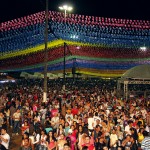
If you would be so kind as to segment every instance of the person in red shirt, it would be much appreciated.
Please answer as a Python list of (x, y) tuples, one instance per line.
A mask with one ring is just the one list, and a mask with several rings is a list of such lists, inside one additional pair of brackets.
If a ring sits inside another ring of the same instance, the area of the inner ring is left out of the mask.
[(71, 125), (72, 133), (71, 135), (75, 137), (76, 137), (77, 131), (78, 130), (76, 130), (74, 125)]
[(136, 128), (137, 128), (137, 124), (139, 120), (137, 119), (139, 118), (135, 118), (135, 121), (133, 123), (133, 127)]
[(83, 147), (87, 146), (88, 148), (88, 150), (95, 150), (95, 148), (93, 144), (91, 144), (90, 140), (90, 136), (86, 136), (85, 139), (85, 144), (82, 145), (82, 147)]
[(71, 112), (73, 115), (73, 116), (78, 114), (78, 109), (76, 104), (74, 108), (72, 108)]

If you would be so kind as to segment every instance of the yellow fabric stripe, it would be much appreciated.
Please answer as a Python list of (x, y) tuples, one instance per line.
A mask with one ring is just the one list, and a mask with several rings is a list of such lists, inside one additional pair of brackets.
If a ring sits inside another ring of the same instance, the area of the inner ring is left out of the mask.
[[(32, 53), (44, 50), (45, 46), (44, 44), (40, 44), (42, 45), (38, 45), (34, 47), (21, 50), (15, 50), (15, 51), (11, 53), (12, 52), (3, 53), (5, 54), (0, 53), (1, 57), (0, 56), (0, 60), (4, 59), (18, 56), (23, 55), (30, 53)], [(93, 44), (78, 42), (63, 40), (59, 39), (61, 40), (56, 40), (48, 42), (48, 48), (50, 49), (56, 47), (62, 46), (64, 43), (65, 42), (69, 45), (85, 46), (89, 46), (93, 47), (97, 46), (98, 47), (103, 47), (103, 45)]]
[[(83, 68), (79, 68), (81, 69), (77, 69), (76, 72), (77, 73), (81, 73), (82, 74), (94, 76), (107, 77), (121, 77), (123, 73), (124, 73), (128, 70), (99, 70), (95, 69)], [(59, 73), (63, 73), (63, 70), (59, 70), (55, 71), (51, 71), (51, 73), (57, 73), (55, 74)], [(71, 73), (72, 72), (71, 69), (66, 69), (66, 73)]]

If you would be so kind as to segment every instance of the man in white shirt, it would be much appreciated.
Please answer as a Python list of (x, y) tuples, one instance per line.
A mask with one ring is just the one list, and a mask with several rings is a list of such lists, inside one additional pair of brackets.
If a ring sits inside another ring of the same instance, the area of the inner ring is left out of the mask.
[(0, 142), (0, 149), (4, 150), (2, 149), (6, 150), (4, 149), (8, 150), (9, 148), (10, 137), (8, 133), (7, 135), (7, 132), (5, 128), (3, 128), (1, 129)]
[(18, 110), (13, 114), (14, 126), (14, 132), (17, 136), (18, 134), (19, 129), (20, 125), (20, 121), (21, 117), (20, 109), (16, 109)]
[(113, 129), (111, 134), (110, 137), (110, 146), (113, 148), (111, 149), (115, 148), (114, 149), (117, 147), (118, 137), (117, 137), (115, 129)]
[(131, 129), (133, 125), (133, 121), (131, 119), (130, 121), (129, 119), (128, 124), (125, 128), (125, 131), (126, 135), (131, 135), (130, 127)]
[(67, 110), (67, 114), (65, 116), (66, 121), (68, 117), (70, 117), (72, 121), (73, 119), (73, 115), (71, 114), (71, 110)]
[(98, 115), (98, 112), (95, 112), (95, 116), (93, 117), (94, 119), (95, 124), (96, 124), (96, 120), (100, 120), (101, 123), (101, 119)]
[(59, 120), (58, 113), (54, 115), (51, 119), (51, 124), (54, 129), (56, 129), (57, 128), (59, 124)]
[(94, 119), (92, 115), (92, 113), (89, 114), (88, 123), (88, 128), (90, 132), (92, 132), (94, 128)]
[(40, 110), (40, 113), (42, 121), (42, 124), (43, 126), (45, 121), (47, 109), (46, 108), (45, 109), (43, 105)]

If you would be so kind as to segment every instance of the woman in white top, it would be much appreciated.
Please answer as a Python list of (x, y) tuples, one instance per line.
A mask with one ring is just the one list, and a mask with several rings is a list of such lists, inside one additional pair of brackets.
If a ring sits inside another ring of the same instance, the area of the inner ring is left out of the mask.
[(33, 136), (34, 140), (33, 142), (35, 149), (38, 149), (40, 142), (40, 130), (37, 130), (33, 132)]
[(10, 110), (9, 109), (5, 109), (5, 111), (4, 111), (6, 115), (7, 120), (7, 124), (9, 127), (9, 122), (10, 114)]
[(59, 126), (59, 128), (57, 128), (57, 136), (58, 136), (64, 133), (64, 129), (61, 123)]
[(41, 131), (40, 144), (39, 148), (40, 146), (39, 150), (41, 147), (41, 150), (46, 150), (47, 144), (47, 140), (46, 142), (47, 138), (46, 132), (47, 131), (43, 130)]

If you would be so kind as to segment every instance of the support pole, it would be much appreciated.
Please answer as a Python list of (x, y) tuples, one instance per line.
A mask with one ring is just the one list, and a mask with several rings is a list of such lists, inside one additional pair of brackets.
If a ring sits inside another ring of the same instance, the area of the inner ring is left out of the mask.
[(124, 96), (127, 101), (128, 98), (128, 81), (124, 81)]
[(46, 4), (45, 17), (46, 17), (45, 24), (44, 41), (45, 39), (45, 48), (44, 63), (44, 83), (43, 98), (43, 102), (46, 102), (47, 100), (47, 68), (48, 54), (47, 44), (48, 42), (48, 0), (46, 0)]
[(72, 68), (73, 80), (75, 83), (75, 79), (76, 69), (75, 62), (76, 64), (76, 58), (73, 58), (73, 67)]
[(65, 90), (66, 86), (66, 75), (65, 77), (66, 73), (66, 43), (64, 41), (64, 59), (63, 64), (64, 62), (63, 67), (64, 67), (63, 70), (63, 90)]

